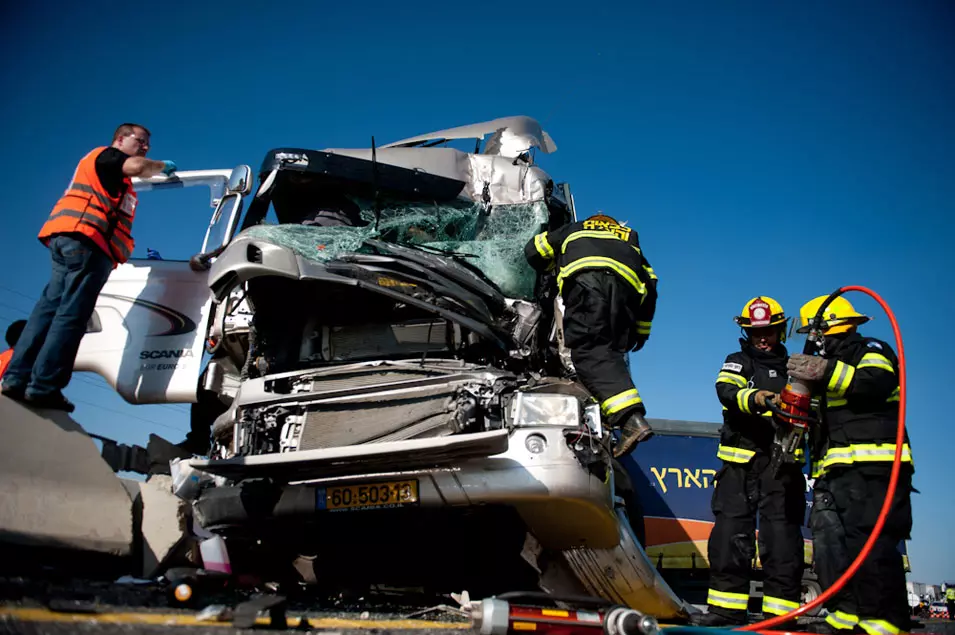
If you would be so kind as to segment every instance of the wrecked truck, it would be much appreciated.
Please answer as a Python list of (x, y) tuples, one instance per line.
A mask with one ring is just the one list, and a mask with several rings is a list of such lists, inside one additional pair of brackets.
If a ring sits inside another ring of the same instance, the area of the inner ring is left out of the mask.
[(554, 140), (530, 117), (510, 117), (359, 149), (277, 148), (266, 153), (254, 189), (252, 169), (239, 165), (223, 180), (223, 171), (187, 172), (140, 181), (139, 190), (209, 184), (215, 208), (201, 250), (212, 257), (207, 272), (196, 272), (184, 261), (133, 260), (117, 268), (104, 288), (77, 357), (76, 369), (99, 373), (130, 403), (193, 403), (193, 431), (208, 429), (208, 452), (172, 462), (173, 479), (202, 530), (225, 540), (231, 571), (254, 570), (313, 584), (387, 584), (488, 593), (539, 588), (552, 593), (597, 596), (666, 618), (685, 616), (690, 609), (662, 580), (641, 547), (643, 519), (628, 473), (611, 458), (612, 438), (602, 423), (598, 404), (577, 380), (561, 339), (560, 308), (552, 280), (536, 274), (524, 261), (523, 246), (536, 233), (577, 219), (570, 189), (538, 166), (536, 157), (556, 151)]

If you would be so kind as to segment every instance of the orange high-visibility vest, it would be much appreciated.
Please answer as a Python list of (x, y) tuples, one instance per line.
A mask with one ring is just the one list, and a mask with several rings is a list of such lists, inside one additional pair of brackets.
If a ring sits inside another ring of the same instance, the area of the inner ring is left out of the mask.
[(126, 262), (132, 254), (134, 243), (131, 232), (138, 199), (129, 177), (124, 177), (123, 181), (127, 187), (126, 195), (113, 196), (108, 193), (99, 180), (95, 167), (96, 158), (107, 147), (97, 147), (80, 160), (70, 184), (53, 209), (48, 219), (41, 229), (38, 238), (44, 245), (48, 245), (51, 237), (56, 234), (69, 233), (79, 233), (94, 241), (117, 265)]

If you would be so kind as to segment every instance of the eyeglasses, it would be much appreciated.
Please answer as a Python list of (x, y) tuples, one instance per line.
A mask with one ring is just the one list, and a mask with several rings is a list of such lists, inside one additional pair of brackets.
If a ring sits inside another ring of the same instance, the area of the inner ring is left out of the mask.
[(132, 133), (125, 136), (133, 138), (136, 141), (142, 146), (147, 147), (149, 146), (149, 140), (141, 138), (137, 136), (133, 133)]

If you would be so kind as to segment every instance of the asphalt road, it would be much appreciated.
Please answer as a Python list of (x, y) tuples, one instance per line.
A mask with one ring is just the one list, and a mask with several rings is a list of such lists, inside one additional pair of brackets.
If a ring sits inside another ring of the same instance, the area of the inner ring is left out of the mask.
[[(241, 592), (195, 593), (187, 607), (176, 607), (167, 590), (157, 584), (138, 585), (72, 580), (58, 583), (0, 578), (0, 634), (15, 633), (60, 635), (70, 633), (105, 635), (140, 633), (151, 635), (259, 634), (272, 631), (268, 610), (259, 613), (252, 628), (235, 628), (230, 618), (242, 619), (242, 604), (255, 597), (275, 597), (271, 594)], [(455, 605), (451, 598), (429, 597), (391, 590), (384, 590), (367, 596), (289, 597), (279, 614), (286, 619), (285, 627), (296, 633), (357, 634), (404, 632), (415, 635), (460, 635), (471, 630), (467, 618), (436, 605)], [(955, 621), (925, 620), (912, 629), (914, 633), (955, 635)], [(200, 614), (211, 606), (220, 608), (222, 622)]]

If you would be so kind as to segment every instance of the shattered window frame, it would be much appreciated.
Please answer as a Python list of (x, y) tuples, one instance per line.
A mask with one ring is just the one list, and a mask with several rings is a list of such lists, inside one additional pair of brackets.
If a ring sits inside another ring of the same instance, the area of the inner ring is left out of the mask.
[(291, 222), (272, 224), (263, 222), (269, 214), (278, 219), (271, 196), (258, 202), (268, 204), (268, 210), (259, 223), (251, 225), (237, 234), (266, 240), (290, 249), (299, 256), (312, 261), (327, 262), (349, 252), (370, 253), (370, 249), (362, 245), (364, 239), (377, 238), (401, 245), (457, 256), (476, 267), (508, 297), (529, 300), (535, 295), (536, 274), (524, 257), (524, 245), (548, 224), (551, 213), (545, 201), (489, 206), (462, 199), (435, 201), (430, 204), (396, 199), (379, 201), (380, 216), (377, 231), (375, 225), (375, 200), (353, 196), (347, 196), (359, 207), (362, 220), (369, 223), (363, 227), (320, 227)]

